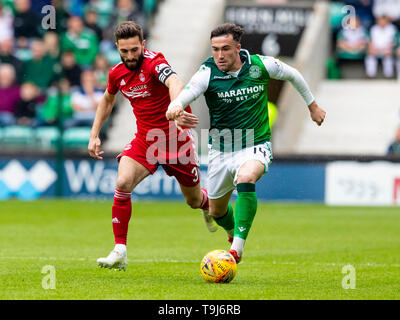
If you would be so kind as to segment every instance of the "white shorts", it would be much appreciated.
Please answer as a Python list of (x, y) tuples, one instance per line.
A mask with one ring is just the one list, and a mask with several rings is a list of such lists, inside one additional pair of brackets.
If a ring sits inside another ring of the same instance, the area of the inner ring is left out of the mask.
[(271, 142), (267, 142), (260, 144), (233, 152), (226, 153), (213, 149), (209, 147), (208, 159), (209, 159), (207, 178), (207, 183), (208, 197), (211, 199), (216, 199), (220, 198), (232, 190), (236, 188), (238, 173), (241, 166), (246, 162), (250, 160), (258, 160), (264, 164), (264, 174), (268, 171), (268, 167), (272, 160), (272, 153)]

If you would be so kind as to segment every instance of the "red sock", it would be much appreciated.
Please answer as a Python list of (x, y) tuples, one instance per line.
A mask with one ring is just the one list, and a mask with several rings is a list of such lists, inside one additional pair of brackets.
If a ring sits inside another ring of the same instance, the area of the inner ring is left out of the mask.
[(209, 206), (208, 192), (207, 191), (205, 188), (201, 188), (201, 190), (203, 194), (203, 198), (200, 208), (204, 210), (208, 210)]
[(113, 231), (115, 239), (115, 244), (125, 244), (126, 246), (127, 238), (128, 226), (132, 211), (131, 197), (131, 193), (122, 191), (115, 189), (114, 202), (112, 208), (112, 219)]

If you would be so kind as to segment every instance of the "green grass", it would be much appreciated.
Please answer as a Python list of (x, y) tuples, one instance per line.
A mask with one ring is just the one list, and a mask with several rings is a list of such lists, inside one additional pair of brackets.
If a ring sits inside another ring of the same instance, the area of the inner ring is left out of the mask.
[[(111, 220), (111, 202), (45, 200), (28, 202), (14, 201), (0, 202), (0, 299), (175, 299), (179, 300), (230, 299), (400, 299), (400, 208), (330, 207), (322, 205), (276, 204), (260, 204), (254, 223), (246, 244), (243, 262), (239, 264), (236, 278), (229, 284), (208, 284), (200, 276), (200, 262), (205, 253), (212, 249), (229, 249), (224, 230), (211, 234), (205, 228), (199, 210), (194, 211), (183, 203), (169, 202), (135, 202), (129, 231), (128, 246), (128, 267), (127, 272), (96, 268), (96, 258), (107, 255), (113, 247), (113, 238)], [(356, 289), (342, 289), (342, 267), (350, 263), (356, 269)], [(47, 265), (55, 266), (56, 273), (56, 289), (42, 289), (42, 268)]]

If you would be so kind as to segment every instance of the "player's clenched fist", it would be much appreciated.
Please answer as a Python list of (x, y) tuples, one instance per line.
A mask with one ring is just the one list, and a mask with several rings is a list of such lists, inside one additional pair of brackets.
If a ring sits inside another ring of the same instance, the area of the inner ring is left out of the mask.
[(308, 106), (310, 113), (311, 119), (315, 122), (316, 122), (319, 127), (325, 119), (326, 111), (319, 107), (317, 103), (315, 101)]
[(175, 106), (170, 108), (166, 113), (166, 118), (169, 120), (174, 120), (178, 118), (179, 116), (183, 114), (184, 110), (183, 110), (182, 106), (177, 105)]
[(99, 159), (101, 160), (104, 158), (100, 156), (105, 152), (100, 150), (101, 142), (101, 140), (97, 137), (93, 138), (91, 137), (89, 141), (88, 148), (89, 155), (95, 159)]
[(169, 120), (175, 120), (175, 124), (177, 128), (181, 131), (183, 131), (185, 127), (186, 128), (194, 128), (198, 124), (199, 120), (197, 116), (191, 113), (185, 111), (182, 107), (183, 106), (176, 105), (170, 108), (169, 108), (167, 112), (166, 113), (166, 118)]

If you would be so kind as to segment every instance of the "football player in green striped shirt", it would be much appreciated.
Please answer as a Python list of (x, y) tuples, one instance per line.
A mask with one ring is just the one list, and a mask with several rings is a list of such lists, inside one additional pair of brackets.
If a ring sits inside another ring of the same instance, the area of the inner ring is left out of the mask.
[[(203, 93), (209, 110), (210, 120), (209, 145), (208, 188), (210, 203), (209, 211), (218, 225), (226, 230), (231, 247), (230, 252), (238, 263), (241, 259), (245, 243), (257, 210), (257, 198), (255, 184), (267, 171), (272, 159), (271, 132), (269, 124), (267, 88), (270, 79), (289, 80), (304, 100), (310, 112), (311, 119), (319, 125), (324, 121), (325, 111), (318, 106), (307, 84), (301, 74), (295, 69), (273, 57), (257, 55), (250, 55), (248, 51), (241, 48), (240, 40), (244, 30), (237, 25), (226, 23), (215, 28), (211, 33), (212, 57), (205, 61), (176, 99), (169, 106), (166, 116), (169, 120), (174, 120), (179, 128), (186, 127), (192, 128), (196, 125), (183, 109)], [(235, 188), (237, 192), (235, 214), (229, 201)]]

